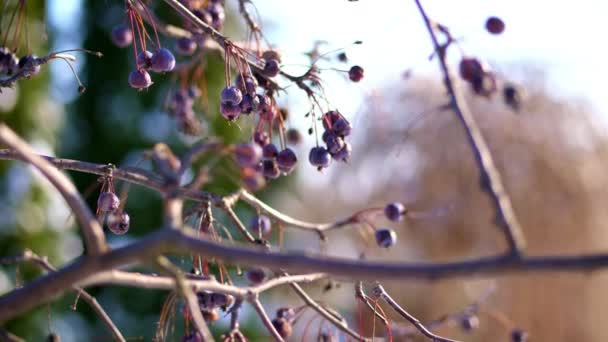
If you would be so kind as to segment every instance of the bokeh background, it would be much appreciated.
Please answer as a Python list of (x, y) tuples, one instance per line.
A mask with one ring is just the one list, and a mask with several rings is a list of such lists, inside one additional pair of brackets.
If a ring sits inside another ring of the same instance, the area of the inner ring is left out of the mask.
[[(283, 68), (294, 74), (304, 71), (308, 59), (304, 53), (322, 39), (321, 52), (343, 48), (350, 60), (346, 65), (337, 62), (333, 53), (322, 64), (326, 93), (332, 105), (346, 114), (354, 125), (352, 161), (318, 172), (304, 161), (315, 139), (308, 135), (296, 149), (302, 164), (294, 174), (263, 191), (260, 196), (288, 214), (313, 221), (331, 221), (361, 209), (398, 200), (427, 215), (397, 225), (381, 220), (377, 224), (390, 226), (398, 231), (399, 244), (388, 251), (377, 249), (364, 227), (333, 233), (328, 244), (320, 245), (315, 235), (287, 229), (286, 249), (321, 251), (329, 254), (383, 260), (446, 260), (492, 254), (506, 248), (499, 230), (491, 224), (493, 209), (478, 184), (478, 173), (460, 124), (450, 112), (437, 110), (446, 100), (435, 61), (428, 61), (432, 48), (413, 1), (296, 1), (254, 0), (267, 37), (284, 54)], [(458, 36), (466, 54), (484, 58), (498, 74), (500, 83), (513, 82), (526, 89), (526, 99), (520, 112), (513, 113), (497, 96), (491, 99), (477, 98), (467, 89), (469, 103), (488, 140), (528, 238), (530, 254), (558, 254), (604, 251), (608, 245), (605, 224), (607, 142), (606, 129), (608, 103), (603, 84), (608, 72), (604, 66), (605, 45), (601, 43), (604, 4), (589, 0), (570, 4), (546, 1), (428, 1), (424, 2), (430, 15)], [(122, 1), (57, 0), (53, 1), (27, 1), (31, 45), (36, 55), (79, 46), (104, 52), (104, 59), (78, 54), (77, 71), (88, 91), (79, 96), (75, 79), (62, 61), (48, 64), (40, 75), (0, 94), (0, 118), (24, 136), (40, 153), (101, 163), (150, 167), (140, 160), (142, 152), (160, 140), (169, 143), (178, 154), (197, 140), (177, 132), (176, 124), (163, 112), (162, 104), (173, 83), (171, 75), (155, 76), (152, 89), (142, 93), (129, 88), (126, 79), (134, 64), (131, 50), (114, 47), (108, 38), (111, 27), (123, 21)], [(602, 324), (608, 302), (604, 289), (608, 282), (604, 272), (573, 274), (548, 273), (451, 280), (432, 283), (412, 281), (386, 284), (388, 290), (413, 314), (425, 322), (459, 310), (488, 294), (477, 331), (465, 332), (457, 325), (438, 328), (439, 333), (466, 341), (508, 341), (511, 328), (528, 330), (533, 341), (606, 341), (608, 329)], [(82, 253), (82, 243), (65, 204), (49, 184), (22, 163), (0, 161), (0, 256), (15, 254), (28, 247), (60, 267)], [(84, 302), (71, 311), (74, 295), (70, 293), (9, 323), (4, 327), (30, 341), (41, 341), (51, 330), (59, 333), (64, 341), (109, 341), (108, 334)], [(151, 341), (166, 292), (110, 287), (90, 289), (127, 337)], [(206, 64), (205, 78), (208, 95), (198, 108), (198, 116), (206, 126), (202, 136), (217, 135), (229, 142), (247, 139), (251, 121), (229, 126), (217, 113), (217, 98), (223, 82), (223, 65), (219, 56), (211, 54)], [(123, 237), (108, 236), (112, 245), (122, 245), (159, 227), (160, 195), (132, 186), (126, 208), (132, 219), (131, 231)], [(340, 286), (324, 293), (324, 283), (306, 287), (319, 299), (339, 309), (355, 327), (358, 323), (352, 283), (342, 282)], [(303, 117), (310, 108), (305, 96), (293, 86), (279, 101), (289, 109), (289, 126), (306, 132), (311, 122)], [(208, 189), (224, 193), (236, 188), (237, 168), (226, 158), (213, 167)], [(40, 274), (34, 267), (0, 268), (0, 292), (5, 293)], [(309, 312), (298, 326), (293, 340), (314, 340), (318, 329), (333, 331)], [(247, 35), (233, 0), (227, 0), (226, 34), (242, 40)], [(302, 304), (286, 289), (263, 298), (271, 313), (278, 306)], [(246, 310), (243, 324), (255, 342), (269, 339), (253, 314)], [(506, 20), (505, 34), (492, 37), (482, 28), (486, 18), (495, 14)], [(365, 81), (354, 85), (338, 70), (345, 70), (357, 63), (366, 69)], [(69, 174), (83, 193), (97, 180), (92, 175)], [(392, 315), (395, 340), (408, 325)], [(374, 330), (371, 317), (366, 314), (363, 329), (369, 335)], [(156, 12), (172, 20), (171, 11), (159, 4)], [(220, 335), (227, 323), (223, 318), (212, 327)], [(244, 206), (238, 212), (246, 219), (254, 213)], [(449, 60), (456, 64), (461, 54), (452, 49)], [(174, 340), (180, 340), (182, 327), (177, 323)], [(95, 191), (87, 199), (93, 208), (96, 197)], [(311, 321), (307, 337), (302, 338), (303, 329)]]

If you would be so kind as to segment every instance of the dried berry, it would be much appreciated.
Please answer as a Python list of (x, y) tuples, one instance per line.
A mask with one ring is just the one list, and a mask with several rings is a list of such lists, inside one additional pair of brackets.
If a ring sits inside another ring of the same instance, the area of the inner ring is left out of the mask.
[(253, 231), (256, 235), (260, 236), (266, 236), (271, 233), (271, 223), (270, 218), (264, 215), (258, 215), (260, 216), (255, 216), (251, 218), (250, 224), (249, 226), (251, 231)]
[(364, 69), (357, 65), (353, 65), (348, 72), (349, 79), (354, 82), (358, 82), (362, 80), (364, 76)]
[(486, 29), (489, 33), (497, 35), (502, 33), (503, 32), (505, 28), (505, 24), (500, 18), (492, 16), (487, 19), (485, 25)]

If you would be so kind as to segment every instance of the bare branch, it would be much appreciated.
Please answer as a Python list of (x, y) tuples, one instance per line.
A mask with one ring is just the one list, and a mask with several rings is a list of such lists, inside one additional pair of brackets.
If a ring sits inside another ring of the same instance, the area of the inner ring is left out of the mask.
[[(483, 183), (488, 183), (489, 187), (484, 186), (491, 196), (497, 211), (497, 222), (503, 229), (512, 255), (519, 256), (525, 247), (525, 236), (515, 213), (510, 199), (506, 191), (500, 174), (494, 162), (488, 146), (474, 117), (470, 111), (459, 87), (453, 82), (450, 70), (444, 54), (439, 53), (438, 58), (440, 66), (444, 76), (445, 83), (450, 99), (451, 107), (463, 125), (480, 171)], [(414, 0), (422, 16), (436, 51), (440, 51), (442, 48), (436, 36), (434, 26), (422, 6), (420, 0)]]
[(258, 314), (264, 325), (271, 334), (275, 340), (279, 342), (283, 342), (283, 339), (274, 326), (265, 311), (256, 294), (249, 299), (250, 304), (251, 304)]
[(409, 313), (398, 304), (385, 290), (380, 283), (377, 283), (373, 290), (375, 296), (382, 299), (394, 309), (394, 310), (411, 323), (424, 335), (429, 338), (433, 341), (442, 342), (458, 342), (458, 341), (436, 335), (426, 328), (419, 320)]
[(77, 189), (67, 177), (45, 160), (37, 155), (30, 146), (13, 132), (9, 127), (2, 123), (0, 126), (0, 140), (13, 149), (26, 161), (34, 166), (51, 182), (64, 198), (74, 213), (81, 227), (83, 234), (87, 251), (91, 255), (97, 255), (102, 253), (107, 250), (103, 229), (80, 195)]

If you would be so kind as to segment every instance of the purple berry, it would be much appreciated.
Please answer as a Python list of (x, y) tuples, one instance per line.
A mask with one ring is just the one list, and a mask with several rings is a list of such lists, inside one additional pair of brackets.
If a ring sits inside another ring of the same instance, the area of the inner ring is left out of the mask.
[(18, 66), (20, 59), (11, 51), (5, 47), (0, 47), (0, 74), (5, 74), (9, 76), (16, 72), (19, 67)]
[(145, 89), (152, 85), (153, 83), (151, 79), (150, 75), (146, 70), (142, 69), (138, 69), (130, 73), (128, 80), (129, 84), (132, 88), (139, 89)]
[(124, 234), (129, 231), (130, 219), (129, 215), (123, 211), (114, 211), (108, 215), (107, 222), (109, 230), (115, 234), (120, 235)]
[(384, 248), (388, 248), (394, 245), (397, 241), (397, 236), (395, 231), (389, 228), (380, 228), (376, 230), (375, 235), (376, 241), (378, 246)]
[(282, 307), (277, 310), (276, 315), (277, 318), (283, 318), (287, 320), (287, 321), (291, 321), (294, 317), (295, 319), (296, 312), (293, 308), (289, 307)]
[(485, 25), (486, 29), (489, 33), (497, 35), (502, 33), (504, 31), (505, 27), (505, 23), (500, 18), (492, 16), (488, 18)]
[(278, 61), (275, 59), (270, 59), (266, 61), (264, 68), (262, 71), (263, 75), (267, 77), (273, 77), (277, 76), (280, 70), (280, 66)]
[(312, 165), (317, 167), (319, 170), (325, 168), (329, 166), (331, 162), (331, 155), (325, 148), (321, 147), (314, 147), (310, 150), (309, 157), (309, 161)]
[(345, 142), (343, 148), (336, 153), (332, 155), (333, 159), (340, 161), (348, 162), (352, 153), (352, 147), (350, 143), (346, 142)]
[(215, 29), (219, 29), (223, 26), (225, 19), (225, 11), (223, 6), (219, 3), (215, 2), (211, 2), (208, 7), (207, 11), (211, 16), (212, 20), (211, 24)]
[(514, 329), (511, 333), (511, 341), (514, 342), (524, 342), (528, 341), (528, 334), (524, 331), (520, 329)]
[(468, 332), (477, 329), (479, 326), (479, 319), (476, 315), (472, 314), (468, 314), (462, 318), (460, 322), (461, 326), (463, 330)]
[(237, 120), (241, 113), (241, 107), (237, 104), (221, 103), (220, 106), (220, 112), (227, 120), (232, 121)]
[(262, 283), (265, 279), (266, 275), (263, 269), (257, 268), (251, 268), (253, 269), (248, 269), (246, 272), (246, 277), (251, 284), (254, 285), (258, 285)]
[(98, 210), (101, 212), (110, 212), (114, 211), (118, 208), (120, 204), (120, 200), (114, 193), (110, 192), (102, 192), (98, 198), (97, 205)]
[(405, 206), (401, 203), (397, 202), (393, 202), (386, 205), (384, 209), (385, 216), (390, 220), (396, 222), (401, 221), (403, 218), (406, 212)]
[(174, 55), (168, 49), (164, 48), (159, 48), (161, 49), (156, 50), (153, 55), (151, 59), (151, 64), (150, 69), (155, 72), (168, 72), (173, 70), (175, 66), (176, 62)]
[(330, 153), (331, 154), (333, 155), (337, 153), (342, 149), (344, 148), (345, 144), (344, 140), (340, 137), (335, 134), (331, 131), (325, 131), (323, 135), (322, 136), (322, 140), (326, 143), (327, 149)]
[(255, 95), (255, 93), (257, 86), (257, 82), (255, 78), (250, 75), (247, 75), (243, 76), (239, 74), (236, 79), (235, 82), (236, 87), (237, 87), (243, 92), (247, 94)]
[(196, 50), (197, 48), (197, 44), (193, 39), (185, 37), (180, 37), (182, 38), (178, 38), (176, 42), (175, 49), (179, 54), (187, 56), (191, 56)]
[(253, 140), (261, 146), (265, 146), (270, 143), (270, 139), (267, 133), (263, 131), (256, 131), (253, 135)]
[(353, 66), (352, 66), (348, 72), (349, 79), (353, 82), (358, 82), (362, 80), (364, 76), (364, 69), (361, 67), (357, 65)]
[(18, 68), (28, 77), (35, 76), (40, 72), (41, 68), (37, 57), (33, 55), (29, 54), (20, 58), (18, 64)]
[(133, 34), (130, 28), (123, 24), (121, 24), (114, 27), (111, 32), (111, 40), (116, 46), (120, 48), (124, 48), (128, 46), (132, 43), (133, 39)]
[(276, 158), (279, 152), (277, 146), (271, 143), (268, 144), (266, 144), (263, 148), (263, 157), (266, 159), (272, 159)]
[(181, 338), (181, 342), (203, 342), (204, 340), (201, 335), (197, 332), (193, 332), (193, 333), (186, 335), (185, 335)]
[(262, 148), (258, 144), (252, 143), (242, 143), (235, 146), (234, 153), (235, 158), (238, 165), (242, 167), (251, 167), (259, 163), (262, 157)]
[(287, 130), (286, 135), (287, 142), (294, 145), (301, 143), (302, 139), (302, 134), (296, 129), (292, 128)]
[(264, 215), (259, 215), (261, 216), (255, 216), (251, 219), (250, 224), (249, 226), (251, 231), (258, 235), (265, 236), (269, 235), (271, 232), (271, 223), (270, 218)]
[(237, 106), (242, 102), (243, 96), (241, 91), (236, 87), (232, 86), (228, 86), (223, 89), (220, 95), (220, 102), (223, 104), (228, 104), (232, 105)]
[(263, 60), (268, 61), (272, 59), (277, 60), (280, 64), (281, 60), (281, 55), (278, 51), (274, 50), (267, 50), (262, 53), (262, 59), (265, 59)]
[(245, 187), (252, 191), (256, 191), (264, 187), (266, 183), (264, 176), (258, 171), (253, 168), (243, 168), (241, 171), (241, 178)]
[(341, 118), (336, 119), (333, 124), (332, 127), (332, 131), (336, 134), (343, 137), (346, 136), (350, 135), (351, 131), (351, 126), (349, 122), (343, 117), (339, 117)]
[(280, 170), (286, 173), (287, 173), (291, 172), (294, 168), (297, 162), (297, 158), (294, 152), (290, 148), (286, 148), (277, 154), (277, 163)]
[(265, 94), (258, 94), (257, 97), (259, 101), (259, 107), (258, 107), (261, 112), (271, 110), (272, 106), (272, 103), (269, 97)]
[(259, 107), (259, 102), (258, 98), (254, 95), (255, 96), (251, 96), (250, 94), (244, 94), (243, 99), (239, 105), (243, 114), (249, 114)]
[(276, 161), (274, 160), (263, 160), (262, 163), (262, 172), (265, 177), (271, 179), (276, 179), (280, 177), (280, 169), (279, 169)]
[(141, 68), (149, 69), (151, 66), (151, 60), (153, 56), (152, 52), (145, 50), (147, 51), (142, 51), (138, 53), (136, 62), (138, 67)]

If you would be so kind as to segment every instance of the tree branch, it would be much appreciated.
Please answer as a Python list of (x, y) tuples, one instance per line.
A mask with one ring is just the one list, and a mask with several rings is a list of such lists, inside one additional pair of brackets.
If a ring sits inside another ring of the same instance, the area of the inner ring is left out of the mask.
[(512, 255), (519, 256), (525, 247), (525, 236), (515, 213), (510, 199), (506, 191), (500, 174), (494, 162), (488, 146), (474, 117), (468, 107), (460, 89), (454, 82), (444, 54), (439, 52), (443, 49), (435, 34), (434, 24), (429, 18), (421, 4), (420, 0), (414, 0), (424, 21), (434, 46), (444, 78), (445, 83), (450, 99), (450, 104), (453, 110), (463, 125), (480, 171), (483, 183), (488, 183), (489, 187), (483, 187), (490, 194), (497, 212), (497, 222), (503, 229)]
[(6, 124), (0, 123), (0, 140), (11, 148), (24, 160), (36, 167), (53, 185), (62, 195), (72, 210), (81, 227), (88, 254), (93, 256), (98, 255), (107, 250), (104, 233), (102, 228), (95, 216), (92, 214), (87, 205), (81, 197), (77, 189), (67, 177), (45, 160), (36, 154), (30, 146), (13, 132)]

